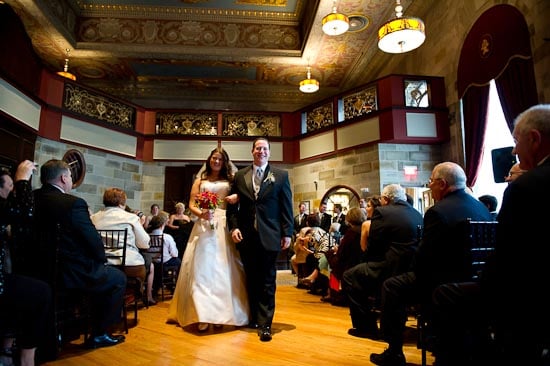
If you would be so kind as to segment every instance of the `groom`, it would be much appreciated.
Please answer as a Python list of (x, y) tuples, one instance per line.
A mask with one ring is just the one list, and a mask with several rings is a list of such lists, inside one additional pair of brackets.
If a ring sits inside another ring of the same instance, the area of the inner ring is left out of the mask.
[(228, 224), (232, 239), (236, 243), (242, 259), (247, 279), (247, 289), (250, 307), (250, 319), (249, 326), (257, 329), (261, 341), (270, 341), (272, 337), (271, 328), (275, 307), (276, 273), (276, 261), (280, 251), (289, 247), (293, 230), (293, 219), (292, 194), (287, 172), (270, 166), (268, 162), (270, 155), (270, 148), (269, 141), (262, 136), (254, 140), (252, 147), (253, 165), (240, 170), (235, 175), (233, 184), (232, 193), (237, 193), (240, 201), (234, 205), (229, 205), (227, 212)]

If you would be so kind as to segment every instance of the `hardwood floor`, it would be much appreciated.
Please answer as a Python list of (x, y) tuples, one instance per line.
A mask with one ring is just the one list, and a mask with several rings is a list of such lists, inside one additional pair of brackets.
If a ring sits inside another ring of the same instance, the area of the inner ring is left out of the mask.
[[(306, 290), (298, 289), (294, 286), (296, 281), (288, 271), (279, 272), (276, 312), (273, 325), (274, 334), (272, 342), (260, 342), (255, 330), (225, 326), (222, 330), (209, 329), (205, 334), (190, 330), (184, 330), (178, 326), (165, 322), (170, 299), (148, 308), (139, 310), (139, 323), (131, 328), (124, 343), (113, 347), (93, 350), (83, 349), (79, 341), (68, 344), (62, 352), (58, 360), (44, 364), (49, 366), (146, 365), (223, 365), (227, 366), (250, 365), (370, 365), (369, 356), (371, 352), (382, 353), (387, 343), (352, 337), (346, 333), (351, 324), (348, 308), (334, 306), (321, 302), (319, 296), (308, 294)], [(420, 351), (416, 347), (416, 323), (414, 319), (409, 320), (404, 351), (409, 365), (421, 365)], [(433, 365), (433, 357), (428, 354), (428, 365)]]

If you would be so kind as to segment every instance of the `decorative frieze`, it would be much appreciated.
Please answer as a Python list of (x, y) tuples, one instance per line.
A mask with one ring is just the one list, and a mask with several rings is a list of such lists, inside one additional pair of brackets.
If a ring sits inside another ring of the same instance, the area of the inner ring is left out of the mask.
[(85, 117), (105, 122), (112, 125), (131, 130), (135, 130), (135, 116), (136, 112), (134, 108), (106, 97), (94, 93), (79, 86), (65, 82), (63, 102), (63, 108), (76, 114)]

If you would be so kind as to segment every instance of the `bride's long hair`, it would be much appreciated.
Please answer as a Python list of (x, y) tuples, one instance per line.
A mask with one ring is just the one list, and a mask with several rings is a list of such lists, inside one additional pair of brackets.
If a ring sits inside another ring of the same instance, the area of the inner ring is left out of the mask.
[(202, 167), (197, 174), (202, 179), (206, 179), (211, 175), (212, 171), (210, 164), (210, 160), (212, 156), (216, 153), (222, 154), (223, 160), (223, 165), (219, 172), (219, 176), (221, 179), (225, 179), (231, 182), (237, 169), (235, 165), (230, 161), (228, 153), (221, 147), (216, 147), (218, 148), (213, 149), (208, 157)]

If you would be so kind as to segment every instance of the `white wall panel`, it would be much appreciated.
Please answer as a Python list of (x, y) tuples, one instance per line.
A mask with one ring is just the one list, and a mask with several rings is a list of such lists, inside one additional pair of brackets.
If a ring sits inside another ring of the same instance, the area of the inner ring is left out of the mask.
[(60, 137), (63, 140), (69, 141), (117, 153), (134, 157), (136, 156), (137, 141), (136, 137), (91, 124), (66, 116), (62, 116), (61, 134)]
[(217, 147), (217, 141), (194, 141), (190, 140), (186, 141), (168, 140), (155, 140), (154, 143), (153, 159), (184, 160), (192, 160), (205, 161), (211, 151)]
[(407, 137), (437, 137), (437, 130), (436, 125), (435, 114), (431, 113), (406, 113)]
[(380, 139), (379, 120), (377, 116), (368, 120), (355, 124), (336, 129), (337, 137), (337, 146), (339, 150), (370, 142), (375, 141)]
[(308, 138), (302, 139), (300, 142), (300, 159), (304, 159), (318, 155), (332, 152), (335, 150), (334, 141), (334, 135), (333, 131), (329, 131), (329, 132)]
[(29, 126), (36, 130), (39, 130), (39, 125), (41, 106), (15, 88), (4, 80), (0, 78), (0, 110)]
[[(253, 159), (251, 151), (252, 151), (252, 141), (229, 141), (223, 142), (222, 140), (222, 146), (228, 153), (231, 159), (235, 161), (252, 161)], [(274, 142), (270, 141), (270, 161), (275, 162), (279, 161), (283, 161), (283, 143), (279, 142)]]

